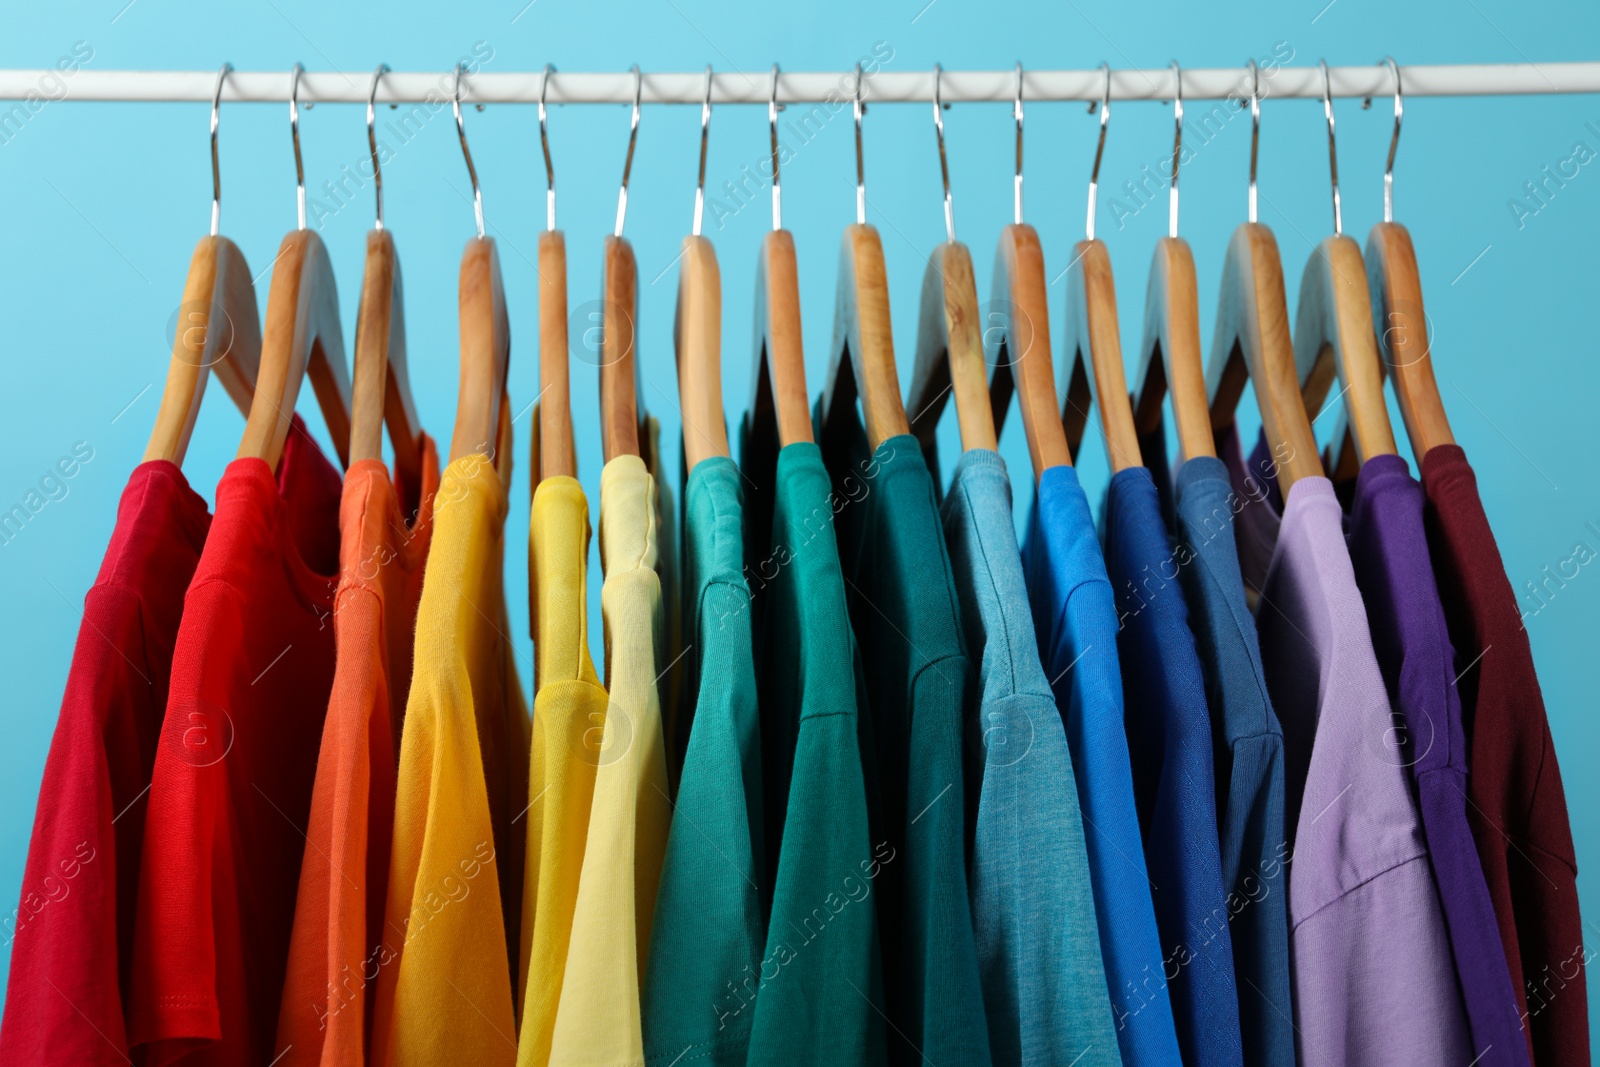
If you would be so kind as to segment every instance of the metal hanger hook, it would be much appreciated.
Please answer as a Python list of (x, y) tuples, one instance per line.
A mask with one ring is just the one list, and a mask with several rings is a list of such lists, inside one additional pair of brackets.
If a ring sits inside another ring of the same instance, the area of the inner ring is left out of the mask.
[(779, 139), (777, 130), (779, 65), (774, 63), (771, 70), (771, 83), (769, 101), (769, 122), (772, 177), (772, 209), (773, 231), (782, 230), (781, 213), (781, 196)]
[(550, 64), (546, 64), (541, 79), (538, 107), (538, 116), (541, 146), (547, 174), (547, 231), (554, 232), (556, 228), (556, 187), (547, 128), (546, 93), (550, 77), (555, 68)]
[(299, 114), (298, 103), (298, 90), (303, 69), (302, 65), (296, 61), (292, 69), (289, 105), (290, 109), (291, 131), (295, 159), (297, 194), (297, 228), (303, 232), (306, 228), (306, 199), (302, 157), (298, 127)]
[(1020, 226), (1023, 222), (1023, 66), (1018, 61), (1015, 66), (1015, 90), (1013, 112), (1015, 123), (1014, 217), (1014, 223)]
[(702, 106), (699, 162), (692, 233), (696, 237), (701, 236), (704, 202), (704, 188), (713, 79), (712, 66), (708, 64), (705, 69), (704, 93)]
[[(1389, 68), (1394, 78), (1394, 125), (1384, 171), (1384, 223), (1393, 223), (1393, 171), (1401, 129), (1404, 107), (1402, 81), (1400, 70), (1393, 57), (1386, 57), (1380, 62)], [(1372, 101), (1369, 96), (1364, 102), (1363, 107), (1370, 108)]]
[(218, 135), (220, 100), (224, 83), (228, 75), (233, 69), (231, 63), (224, 62), (219, 70), (215, 86), (210, 117), (210, 147), (213, 182), (213, 192), (210, 235), (214, 237), (219, 235), (220, 211), (220, 171), (218, 141)]
[(1179, 175), (1182, 145), (1183, 115), (1182, 75), (1178, 61), (1172, 59), (1170, 66), (1174, 74), (1175, 86), (1173, 101), (1175, 129), (1169, 193), (1169, 237), (1174, 239), (1178, 237), (1179, 199)]
[(453, 113), (464, 158), (468, 171), (473, 194), (473, 203), (477, 238), (482, 239), (485, 235), (484, 219), (480, 187), (465, 132), (461, 106), (461, 86), (467, 67), (463, 61), (456, 64), (452, 101)]
[(1324, 60), (1319, 59), (1318, 64), (1322, 74), (1323, 84), (1323, 105), (1327, 124), (1335, 236), (1342, 235), (1342, 214), (1338, 179), (1335, 132), (1335, 120), (1332, 102), (1329, 68)]
[(1260, 126), (1259, 68), (1254, 59), (1247, 60), (1247, 68), (1250, 72), (1252, 81), (1249, 102), (1252, 120), (1248, 191), (1248, 221), (1253, 224), (1258, 220), (1257, 172)]
[[(1109, 102), (1111, 79), (1111, 71), (1108, 63), (1103, 62), (1098, 66), (1104, 73), (1104, 79), (1102, 96), (1099, 102), (1100, 122), (1097, 146), (1090, 180), (1086, 224), (1086, 238), (1091, 241), (1095, 239), (1095, 221), (1097, 198), (1098, 175), (1103, 155), (1109, 116)], [(1092, 101), (1089, 107), (1090, 113), (1094, 112), (1096, 106)]]
[(634, 90), (631, 115), (630, 133), (619, 194), (618, 209), (613, 235), (618, 238), (622, 237), (627, 204), (628, 186), (639, 124), (642, 89), (642, 72), (636, 63), (630, 68), (634, 78)]
[(864, 162), (862, 128), (862, 121), (865, 110), (862, 93), (863, 73), (861, 63), (855, 65), (855, 86), (853, 110), (855, 139), (856, 171), (856, 220), (858, 225), (866, 222), (866, 201), (864, 189)]
[(932, 98), (942, 182), (944, 215), (948, 242), (954, 242), (956, 238), (953, 217), (953, 210), (949, 178), (942, 114), (943, 107), (941, 95), (942, 66), (936, 62), (933, 68), (932, 79), (933, 89)]
[(374, 175), (376, 211), (375, 230), (384, 230), (383, 195), (380, 161), (375, 133), (375, 95), (381, 77), (391, 70), (387, 64), (380, 63), (374, 72), (369, 90), (366, 112), (366, 128)]

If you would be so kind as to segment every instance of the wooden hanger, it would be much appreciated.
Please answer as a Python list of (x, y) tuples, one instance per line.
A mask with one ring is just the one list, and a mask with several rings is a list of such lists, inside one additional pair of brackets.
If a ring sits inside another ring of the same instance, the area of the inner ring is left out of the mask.
[(602, 329), (599, 374), (603, 451), (606, 462), (621, 455), (641, 456), (643, 405), (640, 399), (635, 350), (637, 309), (637, 265), (631, 245), (622, 237), (627, 201), (627, 187), (637, 136), (642, 79), (638, 66), (633, 67), (635, 90), (629, 140), (620, 193), (615, 231), (605, 241), (602, 289)]
[(532, 437), (537, 456), (532, 468), (533, 480), (559, 476), (575, 477), (577, 472), (570, 397), (567, 272), (564, 236), (555, 226), (555, 185), (548, 137), (545, 93), (553, 67), (546, 65), (541, 83), (539, 114), (541, 145), (547, 171), (547, 227), (538, 242), (540, 356), (540, 387), (538, 407), (539, 432)]
[[(1349, 434), (1354, 437), (1356, 465), (1375, 455), (1393, 455), (1396, 449), (1383, 394), (1383, 370), (1378, 354), (1365, 269), (1357, 242), (1343, 234), (1337, 175), (1334, 117), (1326, 62), (1320, 62), (1324, 83), (1323, 103), (1328, 127), (1335, 233), (1321, 242), (1308, 261), (1302, 279), (1293, 341), (1303, 401), (1309, 417), (1319, 413), (1335, 376), (1340, 381)], [(1347, 452), (1336, 439), (1335, 453)]]
[(476, 236), (466, 241), (459, 271), (458, 304), (460, 339), (460, 372), (457, 415), (451, 443), (451, 461), (480, 452), (492, 457), (504, 480), (509, 469), (509, 458), (501, 448), (506, 412), (505, 390), (510, 354), (509, 324), (497, 248), (494, 240), (485, 236), (481, 192), (465, 134), (460, 107), (460, 93), (464, 64), (457, 64), (452, 108), (472, 188)]
[(686, 468), (691, 471), (702, 459), (730, 455), (722, 402), (720, 348), (721, 304), (720, 273), (712, 244), (701, 235), (704, 204), (704, 179), (711, 105), (712, 68), (707, 65), (702, 116), (699, 168), (692, 234), (683, 241), (674, 334), (683, 430), (682, 437)]
[(366, 256), (356, 330), (351, 415), (351, 462), (382, 459), (382, 432), (388, 425), (398, 478), (403, 485), (419, 486), (422, 475), (421, 429), (407, 371), (401, 270), (393, 237), (383, 226), (381, 173), (374, 128), (376, 87), (388, 65), (380, 65), (374, 73), (367, 108), (367, 130), (375, 180), (376, 222), (366, 239)]
[(1201, 351), (1196, 274), (1191, 248), (1178, 234), (1178, 182), (1182, 148), (1183, 110), (1181, 71), (1176, 61), (1171, 64), (1175, 79), (1174, 107), (1175, 133), (1169, 194), (1169, 236), (1158, 240), (1151, 263), (1133, 411), (1135, 427), (1140, 437), (1154, 432), (1161, 423), (1162, 399), (1170, 392), (1181, 457), (1216, 456), (1206, 399), (1205, 374)]
[(1232, 425), (1236, 408), (1247, 379), (1254, 389), (1278, 483), (1284, 496), (1298, 478), (1322, 475), (1323, 469), (1298, 387), (1280, 257), (1271, 229), (1257, 222), (1255, 168), (1259, 139), (1259, 72), (1253, 60), (1249, 64), (1253, 79), (1251, 98), (1252, 132), (1249, 221), (1237, 227), (1229, 243), (1222, 276), (1214, 342), (1206, 374), (1207, 396), (1214, 430)]
[(302, 381), (308, 374), (342, 467), (349, 466), (351, 386), (345, 358), (335, 281), (326, 247), (315, 232), (305, 229), (305, 196), (298, 133), (297, 95), (302, 66), (294, 65), (291, 86), (291, 128), (296, 160), (299, 228), (284, 237), (274, 264), (268, 300), (257, 386), (237, 458), (259, 458), (275, 469), (285, 445)]
[(754, 358), (750, 410), (752, 421), (774, 419), (779, 447), (814, 441), (805, 371), (796, 257), (792, 234), (782, 228), (779, 144), (777, 133), (777, 96), (778, 66), (773, 64), (769, 114), (773, 195), (773, 229), (764, 237), (759, 255), (756, 280)]
[(214, 186), (211, 234), (200, 239), (193, 252), (175, 330), (173, 349), (161, 402), (143, 461), (165, 460), (181, 466), (196, 421), (209, 373), (212, 369), (243, 414), (249, 415), (260, 361), (261, 333), (253, 279), (242, 253), (232, 241), (218, 235), (220, 211), (220, 173), (217, 149), (218, 115), (222, 86), (232, 66), (225, 63), (218, 73), (211, 116), (211, 154)]
[(911, 429), (925, 450), (934, 446), (937, 427), (946, 397), (954, 393), (962, 450), (997, 448), (994, 417), (989, 402), (987, 376), (973, 268), (969, 249), (955, 238), (940, 96), (941, 67), (934, 65), (934, 114), (943, 184), (947, 241), (936, 247), (924, 272), (915, 359), (907, 408), (911, 414)]
[(857, 180), (857, 223), (846, 227), (841, 243), (831, 356), (820, 408), (822, 426), (827, 427), (841, 407), (848, 408), (860, 397), (868, 446), (875, 448), (889, 438), (910, 432), (901, 395), (894, 353), (885, 265), (879, 234), (865, 222), (864, 170), (860, 122), (865, 109), (861, 97), (862, 77), (858, 63), (854, 112), (856, 131)]
[(1110, 69), (1104, 62), (1105, 87), (1100, 105), (1100, 132), (1090, 184), (1085, 240), (1077, 243), (1067, 273), (1066, 319), (1063, 348), (1067, 354), (1064, 401), (1062, 416), (1069, 449), (1078, 454), (1090, 406), (1098, 406), (1112, 472), (1142, 465), (1125, 378), (1120, 342), (1112, 268), (1107, 247), (1094, 237), (1097, 183), (1109, 114)]

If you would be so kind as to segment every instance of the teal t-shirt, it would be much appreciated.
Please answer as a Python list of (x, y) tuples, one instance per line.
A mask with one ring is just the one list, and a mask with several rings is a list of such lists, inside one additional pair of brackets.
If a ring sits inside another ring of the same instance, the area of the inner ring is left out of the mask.
[(686, 482), (682, 554), (683, 632), (687, 647), (679, 663), (682, 705), (692, 716), (658, 894), (642, 997), (642, 1021), (646, 1062), (654, 1066), (681, 1062), (729, 1067), (746, 1064), (755, 990), (730, 1000), (728, 982), (740, 981), (760, 965), (765, 946), (761, 885), (766, 882), (761, 769), (761, 740), (751, 621), (751, 597), (745, 574), (740, 474), (731, 459), (714, 456), (695, 465)]

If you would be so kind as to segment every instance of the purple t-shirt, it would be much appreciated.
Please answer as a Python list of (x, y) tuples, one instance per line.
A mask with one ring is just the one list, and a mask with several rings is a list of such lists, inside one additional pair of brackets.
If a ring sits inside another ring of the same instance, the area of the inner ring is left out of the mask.
[(1383, 454), (1366, 460), (1357, 478), (1349, 524), (1348, 544), (1358, 586), (1365, 605), (1374, 647), (1395, 715), (1389, 755), (1414, 777), (1430, 859), (1466, 1007), (1475, 1065), (1525, 1067), (1530, 1061), (1493, 906), (1467, 818), (1466, 799), (1468, 761), (1460, 702), (1446, 620), (1432, 570), (1423, 518), (1424, 492), (1400, 456)]
[(1391, 709), (1343, 535), (1341, 507), (1327, 478), (1305, 477), (1291, 486), (1281, 517), (1271, 506), (1261, 473), (1246, 475), (1235, 439), (1218, 442), (1244, 505), (1239, 514), (1241, 568), (1245, 575), (1264, 574), (1258, 588), (1257, 624), (1268, 690), (1283, 727), (1286, 761), (1286, 824), (1294, 835), (1289, 890), (1291, 972), (1300, 1064), (1460, 1066), (1471, 1062), (1470, 1040), (1419, 814), (1405, 767), (1393, 758)]

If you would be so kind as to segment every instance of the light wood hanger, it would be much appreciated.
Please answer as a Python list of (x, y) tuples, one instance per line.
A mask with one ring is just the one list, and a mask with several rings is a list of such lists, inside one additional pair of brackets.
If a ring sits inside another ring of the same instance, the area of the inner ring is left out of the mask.
[(627, 201), (627, 188), (638, 130), (642, 76), (636, 64), (632, 69), (635, 88), (630, 133), (619, 198), (615, 231), (605, 242), (602, 288), (602, 333), (599, 357), (599, 379), (603, 451), (606, 462), (621, 455), (641, 456), (641, 430), (644, 407), (640, 397), (636, 363), (637, 265), (631, 245), (622, 237)]
[(366, 256), (356, 330), (351, 415), (351, 462), (382, 459), (382, 434), (386, 423), (389, 430), (397, 474), (404, 485), (420, 486), (422, 474), (421, 430), (407, 370), (401, 270), (393, 237), (384, 227), (381, 170), (375, 134), (375, 91), (388, 66), (380, 64), (373, 75), (367, 108), (367, 130), (375, 183), (376, 221), (366, 240)]
[(857, 170), (857, 223), (846, 227), (841, 244), (830, 362), (820, 407), (821, 423), (826, 428), (841, 407), (847, 408), (860, 398), (868, 445), (874, 449), (888, 438), (910, 432), (900, 390), (893, 346), (887, 280), (881, 241), (875, 228), (865, 223), (864, 169), (861, 130), (864, 107), (861, 95), (863, 79), (858, 63), (854, 106)]
[(161, 401), (143, 461), (165, 460), (181, 467), (212, 368), (242, 413), (249, 416), (260, 361), (261, 329), (252, 276), (242, 253), (232, 241), (218, 235), (220, 212), (220, 173), (217, 139), (220, 94), (231, 65), (224, 64), (218, 74), (213, 100), (210, 129), (213, 193), (210, 235), (200, 239), (193, 252), (174, 333), (173, 348)]
[(1280, 490), (1286, 496), (1295, 480), (1324, 473), (1298, 388), (1279, 250), (1271, 230), (1257, 221), (1256, 166), (1259, 142), (1259, 72), (1253, 60), (1247, 64), (1252, 74), (1252, 131), (1248, 221), (1236, 229), (1229, 243), (1222, 274), (1216, 330), (1206, 375), (1207, 395), (1214, 430), (1233, 425), (1236, 406), (1247, 381), (1253, 386)]
[(780, 68), (773, 64), (769, 113), (772, 178), (773, 226), (762, 242), (756, 277), (754, 357), (750, 410), (752, 421), (771, 419), (775, 422), (779, 447), (814, 441), (809, 405), (803, 351), (797, 265), (792, 234), (782, 228), (779, 144), (777, 132), (777, 86)]
[(1050, 342), (1047, 288), (1042, 249), (1035, 229), (1023, 222), (1023, 140), (1022, 65), (1016, 64), (1015, 125), (1014, 224), (1004, 227), (996, 250), (990, 301), (992, 326), (984, 331), (987, 360), (992, 368), (989, 383), (991, 417), (997, 436), (1003, 429), (1011, 397), (1016, 396), (1035, 481), (1049, 468), (1073, 464), (1060, 416)]
[(1178, 185), (1182, 148), (1183, 112), (1181, 70), (1175, 60), (1171, 65), (1175, 77), (1174, 108), (1175, 131), (1169, 190), (1169, 235), (1157, 241), (1151, 264), (1133, 410), (1136, 431), (1143, 437), (1160, 427), (1163, 397), (1170, 393), (1181, 458), (1216, 455), (1206, 400), (1205, 377), (1200, 338), (1196, 273), (1191, 248), (1178, 234)]
[(553, 66), (546, 64), (541, 82), (539, 106), (540, 140), (547, 173), (547, 227), (538, 240), (540, 358), (540, 389), (538, 407), (539, 432), (532, 436), (536, 459), (532, 467), (533, 480), (558, 476), (576, 477), (577, 472), (570, 395), (567, 272), (564, 236), (556, 227), (554, 174), (547, 129), (546, 89)]
[[(1357, 242), (1343, 234), (1336, 160), (1335, 124), (1326, 62), (1319, 60), (1324, 82), (1323, 104), (1328, 128), (1330, 168), (1334, 213), (1334, 234), (1321, 242), (1308, 261), (1302, 279), (1293, 341), (1303, 401), (1309, 417), (1317, 417), (1335, 377), (1340, 382), (1349, 432), (1354, 438), (1357, 465), (1376, 455), (1393, 455), (1396, 449), (1383, 394), (1383, 369), (1378, 354), (1365, 269)], [(1336, 440), (1335, 453), (1345, 451)]]
[(934, 446), (937, 427), (946, 397), (954, 394), (962, 450), (981, 449), (996, 450), (997, 442), (993, 413), (989, 403), (987, 375), (974, 274), (969, 250), (955, 236), (940, 94), (941, 68), (934, 65), (934, 116), (943, 185), (947, 241), (936, 247), (924, 272), (915, 358), (907, 407), (911, 415), (911, 429), (925, 450)]
[(305, 196), (302, 161), (298, 135), (298, 85), (303, 68), (297, 62), (291, 75), (290, 114), (297, 175), (298, 228), (287, 235), (281, 243), (270, 284), (257, 386), (236, 458), (259, 458), (275, 469), (285, 446), (302, 381), (309, 376), (342, 467), (349, 466), (351, 387), (340, 323), (336, 284), (327, 250), (316, 233), (305, 228)]
[(476, 453), (491, 455), (504, 480), (509, 469), (509, 458), (501, 448), (506, 412), (505, 391), (510, 351), (509, 323), (497, 250), (494, 240), (485, 236), (481, 192), (464, 129), (459, 97), (466, 65), (458, 64), (455, 71), (453, 113), (472, 188), (476, 235), (466, 242), (459, 272), (458, 305), (460, 336), (460, 373), (457, 414), (451, 445), (451, 461)]
[(698, 175), (692, 235), (683, 241), (674, 333), (683, 429), (682, 438), (686, 467), (690, 471), (703, 459), (730, 455), (722, 399), (720, 354), (721, 298), (720, 273), (712, 244), (701, 235), (704, 205), (704, 180), (711, 106), (712, 67), (706, 67)]

